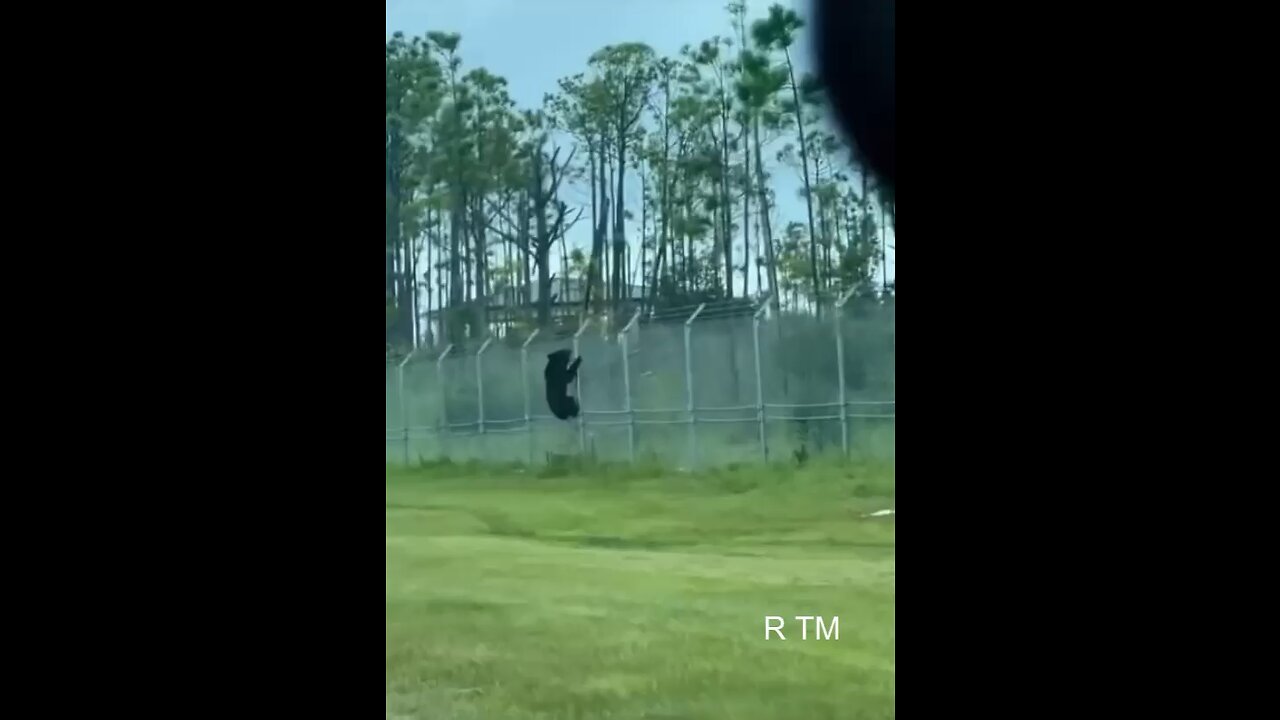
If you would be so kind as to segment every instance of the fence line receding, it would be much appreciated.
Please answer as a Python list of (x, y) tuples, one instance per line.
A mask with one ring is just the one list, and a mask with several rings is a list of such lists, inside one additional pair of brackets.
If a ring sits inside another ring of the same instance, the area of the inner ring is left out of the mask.
[[(776, 314), (766, 300), (742, 313), (718, 312), (706, 304), (660, 317), (634, 312), (618, 332), (610, 334), (607, 319), (589, 320), (561, 338), (548, 328), (518, 336), (490, 337), (418, 351), (387, 361), (386, 424), (387, 462), (400, 464), (435, 459), (540, 462), (553, 455), (583, 455), (602, 460), (656, 462), (674, 467), (692, 468), (830, 454), (892, 460), (896, 454), (895, 305), (845, 294), (832, 305), (821, 322), (811, 315)], [(567, 347), (584, 358), (574, 392), (583, 408), (577, 421), (558, 421), (545, 407), (542, 372), (548, 353)]]

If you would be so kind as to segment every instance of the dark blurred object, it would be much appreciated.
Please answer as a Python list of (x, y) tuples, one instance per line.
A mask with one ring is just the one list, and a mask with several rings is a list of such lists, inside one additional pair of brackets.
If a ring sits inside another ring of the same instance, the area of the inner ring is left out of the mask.
[(874, 174), (891, 187), (896, 188), (895, 139), (895, 0), (816, 0), (816, 23), (819, 66), (822, 78), (831, 96), (838, 118)]

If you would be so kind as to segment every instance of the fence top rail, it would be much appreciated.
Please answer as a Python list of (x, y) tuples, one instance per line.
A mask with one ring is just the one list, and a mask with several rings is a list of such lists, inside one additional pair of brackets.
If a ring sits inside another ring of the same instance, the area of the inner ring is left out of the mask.
[(447, 358), (454, 348), (454, 343), (448, 344), (437, 359), (437, 365), (441, 365), (446, 358)]
[(416, 348), (408, 353), (404, 358), (398, 365), (398, 368), (403, 369), (412, 359), (416, 355), (420, 348)]
[(842, 308), (854, 293), (858, 291), (860, 286), (856, 285), (841, 293), (835, 304), (835, 308)]
[(631, 319), (621, 331), (619, 335), (624, 335), (630, 332), (641, 316), (642, 310), (638, 308), (634, 313)]
[(706, 302), (700, 304), (692, 314), (685, 322), (686, 327), (690, 327), (697, 319), (706, 307)]
[(772, 293), (770, 293), (763, 298), (760, 306), (753, 315), (754, 320), (760, 320), (762, 315), (768, 312), (769, 308), (771, 307)]

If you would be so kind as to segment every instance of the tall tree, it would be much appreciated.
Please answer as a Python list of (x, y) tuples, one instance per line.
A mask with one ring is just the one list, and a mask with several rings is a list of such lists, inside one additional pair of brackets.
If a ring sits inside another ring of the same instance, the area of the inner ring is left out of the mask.
[(650, 283), (649, 308), (653, 307), (660, 295), (661, 279), (665, 270), (664, 264), (671, 242), (672, 199), (674, 175), (671, 159), (672, 128), (671, 123), (672, 105), (677, 89), (675, 84), (678, 64), (670, 58), (661, 58), (654, 64), (656, 100), (651, 95), (650, 108), (658, 129), (653, 135), (648, 151), (649, 160), (656, 168), (658, 175), (658, 199), (657, 210), (660, 220), (655, 256)]
[(466, 117), (471, 104), (470, 93), (459, 77), (461, 59), (457, 53), (461, 38), (455, 33), (431, 32), (427, 36), (432, 46), (443, 62), (445, 81), (446, 103), (437, 122), (439, 162), (448, 181), (450, 208), (449, 224), (450, 232), (448, 261), (449, 273), (449, 289), (448, 308), (445, 314), (445, 331), (451, 342), (461, 342), (469, 319), (461, 310), (468, 297), (469, 281), (464, 285), (464, 276), (470, 276), (469, 265), (465, 265), (468, 186), (470, 179), (472, 148), (472, 140), (466, 126)]
[[(689, 50), (687, 54), (691, 61), (695, 93), (705, 97), (714, 122), (708, 125), (709, 134), (714, 145), (718, 161), (714, 171), (715, 188), (718, 195), (716, 202), (718, 230), (722, 247), (725, 278), (726, 297), (733, 298), (734, 267), (732, 245), (732, 223), (730, 217), (732, 205), (729, 191), (731, 179), (730, 158), (730, 146), (735, 140), (730, 137), (730, 122), (735, 113), (733, 92), (737, 64), (728, 60), (727, 51), (733, 44), (727, 39), (717, 36), (702, 43), (694, 50)], [(703, 81), (703, 74), (709, 75), (708, 80)]]
[[(741, 128), (740, 142), (742, 146), (743, 158), (739, 180), (742, 190), (743, 245), (742, 284), (742, 296), (747, 297), (749, 293), (749, 269), (751, 265), (750, 225), (751, 199), (753, 193), (751, 187), (751, 144), (746, 140), (751, 126), (751, 113), (739, 92), (737, 96), (739, 110), (737, 120)], [(731, 2), (727, 7), (738, 39), (737, 78), (734, 89), (737, 93), (745, 73), (745, 55), (748, 51), (748, 38), (746, 26), (746, 0)]]
[(488, 309), (490, 289), (489, 260), (490, 251), (487, 230), (492, 221), (492, 213), (485, 203), (490, 194), (501, 189), (506, 174), (514, 160), (514, 135), (520, 130), (519, 121), (512, 113), (513, 104), (506, 91), (506, 81), (481, 68), (469, 71), (465, 77), (471, 99), (469, 132), (472, 138), (475, 155), (470, 180), (469, 224), (475, 264), (475, 298), (472, 316), (482, 335), (488, 327)]
[(549, 106), (554, 113), (557, 124), (587, 146), (587, 175), (591, 196), (593, 229), (591, 253), (585, 276), (585, 288), (583, 302), (583, 314), (591, 312), (591, 299), (599, 300), (599, 292), (602, 281), (603, 254), (606, 242), (609, 212), (607, 207), (606, 178), (604, 159), (608, 149), (607, 142), (610, 132), (607, 93), (602, 80), (598, 78), (587, 79), (583, 73), (558, 81), (562, 92), (550, 101)]
[[(551, 322), (554, 278), (585, 288), (584, 309), (626, 319), (620, 308), (637, 282), (645, 308), (698, 302), (768, 291), (775, 306), (821, 314), (835, 289), (873, 278), (888, 287), (886, 230), (896, 218), (892, 192), (871, 186), (864, 172), (851, 184), (859, 160), (831, 134), (821, 118), (822, 89), (796, 67), (790, 50), (803, 23), (795, 13), (774, 5), (765, 19), (748, 25), (745, 0), (730, 0), (730, 35), (692, 44), (676, 58), (659, 58), (642, 42), (607, 46), (588, 57), (582, 73), (565, 78), (539, 111), (518, 111), (503, 79), (482, 68), (463, 69), (457, 33), (429, 32), (419, 39), (396, 34), (387, 41), (386, 174), (386, 293), (388, 346), (410, 347), (421, 340), (460, 340), (503, 329), (489, 323), (490, 297), (520, 306), (505, 313), (505, 322)], [(786, 184), (774, 177), (780, 163), (798, 170), (807, 222), (794, 222), (793, 202), (777, 201)], [(591, 248), (573, 248), (565, 233), (585, 212), (591, 207)], [(567, 201), (563, 188), (580, 183), (590, 191), (590, 200)], [(630, 222), (638, 222), (638, 238), (629, 237)], [(789, 142), (775, 155), (773, 143)]]
[(744, 52), (742, 56), (742, 73), (737, 90), (739, 98), (750, 121), (753, 156), (755, 160), (753, 173), (768, 276), (774, 310), (781, 310), (782, 293), (779, 285), (778, 262), (770, 214), (771, 209), (764, 163), (762, 128), (776, 125), (780, 119), (776, 101), (778, 92), (784, 87), (787, 79), (785, 71), (771, 66), (766, 55), (761, 52)]
[(410, 272), (409, 250), (404, 231), (405, 207), (412, 202), (412, 167), (415, 155), (414, 138), (419, 135), (439, 104), (439, 67), (434, 63), (422, 41), (417, 38), (407, 40), (398, 32), (386, 44), (386, 292), (388, 323), (388, 344), (411, 346), (413, 339), (413, 311), (412, 300), (414, 279)]
[(804, 26), (804, 22), (794, 11), (775, 4), (770, 7), (768, 18), (756, 22), (753, 26), (753, 34), (759, 47), (766, 50), (777, 50), (782, 52), (792, 97), (789, 108), (793, 116), (799, 141), (807, 213), (810, 248), (811, 276), (816, 314), (821, 318), (822, 310), (822, 298), (820, 292), (816, 249), (814, 245), (816, 241), (812, 191), (809, 169), (809, 150), (804, 119), (804, 105), (801, 99), (801, 85), (796, 77), (795, 68), (790, 52), (797, 32)]
[[(567, 204), (558, 200), (559, 189), (572, 164), (576, 149), (571, 150), (564, 159), (560, 159), (561, 147), (557, 145), (548, 150), (552, 128), (550, 119), (544, 111), (526, 113), (526, 122), (533, 136), (524, 149), (527, 181), (527, 194), (534, 229), (522, 235), (513, 236), (500, 230), (494, 229), (509, 239), (531, 258), (538, 272), (538, 326), (546, 326), (550, 323), (551, 303), (551, 251), (554, 245), (581, 217), (581, 209), (570, 219)], [(508, 225), (516, 224), (508, 218)]]
[(624, 276), (626, 241), (626, 204), (625, 185), (628, 151), (634, 143), (638, 145), (641, 141), (636, 135), (643, 110), (647, 107), (655, 73), (655, 54), (648, 45), (641, 43), (625, 43), (605, 47), (591, 56), (587, 63), (599, 79), (603, 104), (602, 110), (607, 120), (616, 157), (616, 192), (614, 196), (613, 265), (614, 300), (616, 305), (621, 295)]

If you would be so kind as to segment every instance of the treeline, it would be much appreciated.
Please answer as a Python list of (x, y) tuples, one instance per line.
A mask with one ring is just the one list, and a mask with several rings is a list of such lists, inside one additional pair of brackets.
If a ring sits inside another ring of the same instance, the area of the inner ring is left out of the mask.
[[(726, 34), (686, 48), (676, 57), (660, 57), (642, 42), (603, 47), (589, 58), (584, 72), (562, 79), (538, 108), (517, 108), (504, 79), (483, 69), (464, 66), (459, 35), (432, 31), (419, 38), (396, 34), (386, 43), (386, 298), (388, 346), (401, 348), (494, 331), (488, 298), (502, 296), (527, 310), (521, 322), (543, 326), (552, 322), (555, 288), (584, 287), (577, 312), (607, 313), (613, 319), (637, 303), (651, 308), (770, 293), (778, 306), (821, 315), (837, 291), (884, 281), (885, 228), (894, 223), (894, 198), (860, 171), (854, 152), (823, 121), (823, 88), (796, 68), (792, 47), (804, 23), (795, 13), (775, 4), (766, 18), (748, 24), (742, 3), (730, 4)], [(780, 203), (775, 188), (784, 172), (801, 183), (799, 203)], [(588, 253), (567, 246), (566, 235), (577, 223), (588, 223), (592, 240)], [(570, 185), (589, 190), (590, 204), (568, 202)], [(803, 205), (803, 217), (784, 216)]]

